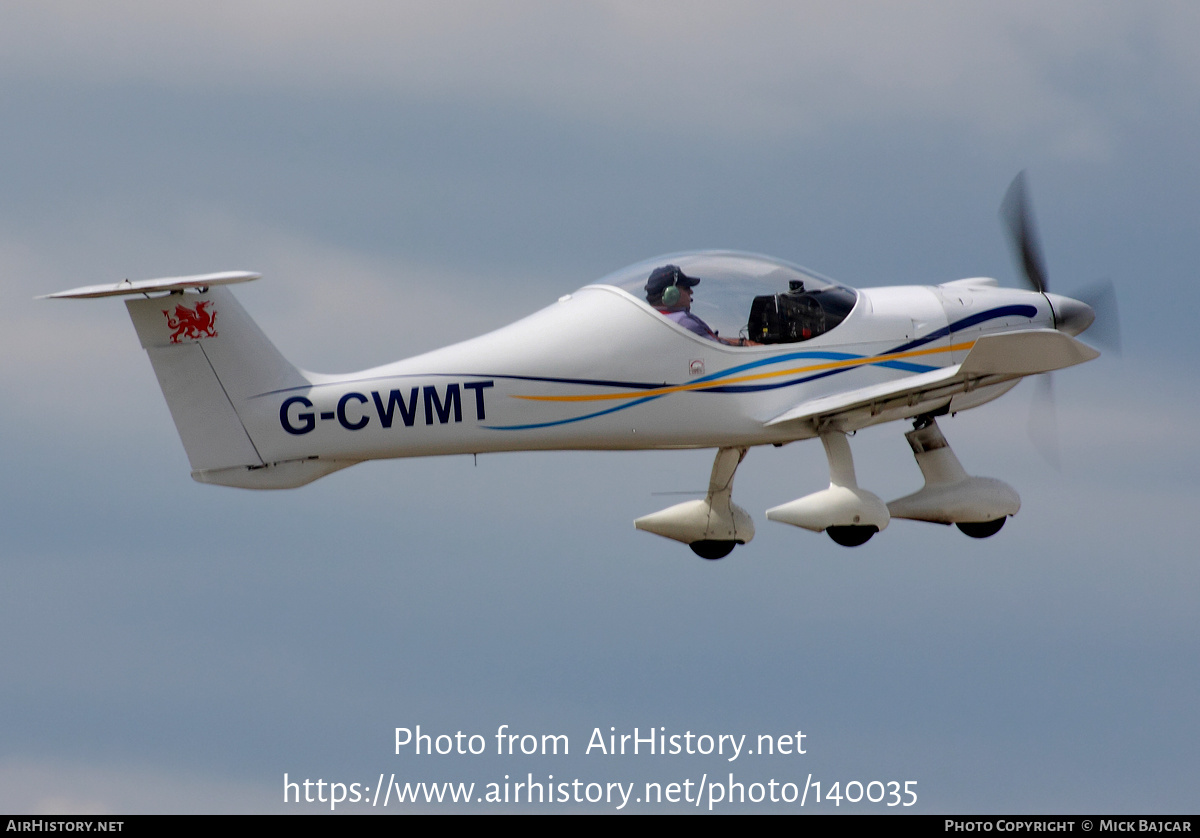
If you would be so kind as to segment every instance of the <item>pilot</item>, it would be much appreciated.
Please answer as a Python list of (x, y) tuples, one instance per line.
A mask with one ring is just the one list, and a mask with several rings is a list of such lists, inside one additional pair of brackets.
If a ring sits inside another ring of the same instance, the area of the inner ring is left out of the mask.
[(676, 265), (666, 265), (657, 268), (651, 273), (645, 287), (648, 302), (658, 311), (666, 317), (701, 337), (728, 345), (744, 346), (753, 344), (744, 339), (730, 339), (722, 338), (701, 319), (690, 311), (692, 300), (692, 288), (701, 281), (697, 278), (689, 277)]

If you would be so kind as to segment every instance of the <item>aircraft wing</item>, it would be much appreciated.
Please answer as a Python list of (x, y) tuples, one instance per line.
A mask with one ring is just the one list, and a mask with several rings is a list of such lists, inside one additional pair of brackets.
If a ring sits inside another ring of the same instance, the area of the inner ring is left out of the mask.
[(847, 432), (871, 425), (948, 409), (952, 411), (972, 407), (999, 396), (1023, 377), (1067, 367), (1097, 358), (1100, 353), (1065, 333), (1040, 329), (983, 336), (977, 340), (962, 363), (928, 372), (806, 401), (767, 421), (765, 426), (808, 425), (815, 434), (829, 428)]

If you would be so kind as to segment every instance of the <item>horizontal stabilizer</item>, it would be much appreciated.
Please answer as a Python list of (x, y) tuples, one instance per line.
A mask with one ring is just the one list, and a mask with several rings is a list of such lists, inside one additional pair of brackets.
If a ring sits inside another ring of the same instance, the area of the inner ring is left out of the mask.
[(114, 284), (87, 286), (42, 296), (37, 299), (74, 298), (95, 298), (170, 291), (180, 291), (190, 288), (201, 288), (246, 282), (261, 278), (262, 274), (253, 272), (239, 271), (231, 271), (206, 274), (133, 281), (127, 280)]

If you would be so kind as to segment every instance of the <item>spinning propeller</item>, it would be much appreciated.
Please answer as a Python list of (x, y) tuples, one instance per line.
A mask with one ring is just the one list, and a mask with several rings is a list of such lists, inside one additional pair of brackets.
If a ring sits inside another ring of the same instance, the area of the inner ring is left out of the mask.
[[(1000, 213), (1008, 229), (1011, 246), (1021, 274), (1030, 289), (1046, 296), (1054, 311), (1057, 325), (1068, 333), (1077, 334), (1090, 329), (1089, 340), (1116, 355), (1122, 353), (1116, 297), (1113, 283), (1107, 279), (1090, 284), (1074, 294), (1073, 299), (1049, 293), (1046, 273), (1038, 234), (1027, 192), (1025, 171), (1021, 171), (1013, 180), (1002, 203)], [(1039, 378), (1029, 429), (1030, 435), (1036, 447), (1055, 468), (1060, 468), (1052, 377), (1048, 372)]]

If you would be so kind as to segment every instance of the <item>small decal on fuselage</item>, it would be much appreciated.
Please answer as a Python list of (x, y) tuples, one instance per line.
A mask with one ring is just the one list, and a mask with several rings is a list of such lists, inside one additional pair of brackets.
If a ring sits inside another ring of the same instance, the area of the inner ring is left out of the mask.
[(463, 390), (473, 391), (476, 420), (483, 421), (486, 417), (484, 390), (494, 386), (494, 382), (490, 380), (447, 384), (440, 393), (438, 387), (430, 385), (365, 393), (350, 390), (339, 397), (335, 409), (326, 411), (313, 411), (313, 402), (305, 396), (294, 396), (282, 401), (279, 416), (282, 428), (292, 435), (302, 435), (315, 430), (318, 421), (336, 421), (342, 428), (352, 431), (362, 430), (377, 421), (382, 428), (412, 427), (421, 416), (425, 425), (459, 423), (463, 421)]

